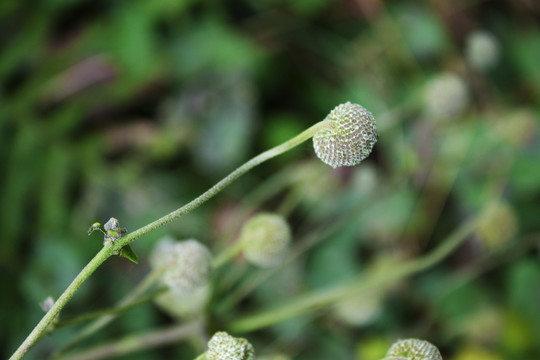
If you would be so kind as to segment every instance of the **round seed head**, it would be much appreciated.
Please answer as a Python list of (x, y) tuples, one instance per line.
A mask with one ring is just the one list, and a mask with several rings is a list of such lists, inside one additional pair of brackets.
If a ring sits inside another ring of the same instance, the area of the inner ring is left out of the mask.
[(500, 57), (501, 50), (500, 47), (499, 42), (493, 34), (487, 31), (478, 30), (472, 33), (467, 37), (465, 53), (467, 61), (475, 70), (486, 71), (494, 67), (497, 63)]
[(518, 228), (518, 219), (512, 207), (507, 202), (498, 202), (492, 204), (485, 210), (478, 223), (476, 232), (483, 245), (490, 250), (495, 251), (503, 249), (517, 232)]
[(387, 353), (385, 359), (400, 360), (442, 360), (442, 357), (438, 349), (432, 344), (426, 341), (417, 339), (405, 339), (394, 343)]
[(211, 272), (211, 255), (208, 249), (198, 241), (191, 239), (180, 242), (176, 242), (169, 238), (165, 238), (157, 244), (151, 256), (151, 264), (156, 269), (165, 267), (162, 279), (165, 284), (175, 291), (184, 292), (190, 292), (207, 283)]
[(439, 75), (427, 84), (424, 95), (425, 109), (426, 115), (433, 119), (434, 121), (445, 120), (458, 116), (465, 109), (469, 102), (469, 95), (467, 86), (460, 76), (450, 73), (444, 73)]
[(322, 130), (315, 134), (313, 138), (313, 142), (316, 155), (325, 163), (334, 168), (344, 166), (352, 166), (357, 165), (371, 153), (373, 147), (378, 139), (377, 130), (373, 114), (360, 105), (348, 102), (338, 106), (332, 110), (325, 120), (333, 121), (334, 126), (330, 129)]
[(238, 241), (244, 243), (243, 252), (246, 259), (254, 265), (265, 267), (269, 267), (277, 265), (280, 263), (288, 250), (291, 239), (291, 232), (288, 224), (282, 216), (268, 213), (262, 213), (255, 216), (246, 222), (243, 227)]
[(208, 360), (250, 360), (255, 359), (255, 354), (253, 346), (245, 339), (241, 338), (236, 338), (231, 336), (225, 332), (216, 332), (208, 343), (208, 349), (206, 356)]

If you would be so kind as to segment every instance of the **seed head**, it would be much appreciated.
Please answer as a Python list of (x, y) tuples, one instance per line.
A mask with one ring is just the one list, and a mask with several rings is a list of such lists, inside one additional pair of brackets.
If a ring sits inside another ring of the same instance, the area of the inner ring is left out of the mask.
[(352, 166), (357, 165), (370, 154), (374, 145), (378, 139), (377, 130), (373, 114), (360, 105), (348, 102), (338, 106), (332, 110), (326, 119), (334, 122), (332, 129), (321, 130), (313, 136), (313, 142), (316, 155), (325, 163), (334, 168), (344, 166)]
[(155, 269), (165, 267), (165, 271), (163, 275), (163, 282), (173, 290), (181, 292), (190, 292), (207, 283), (211, 272), (211, 255), (208, 249), (198, 241), (191, 239), (179, 242), (176, 242), (169, 238), (164, 238), (156, 246), (151, 256), (151, 264)]
[(497, 63), (500, 57), (501, 50), (499, 42), (493, 34), (487, 31), (480, 30), (472, 33), (467, 37), (466, 42), (465, 54), (467, 61), (475, 70), (486, 71), (494, 67)]
[(246, 259), (252, 264), (263, 267), (269, 267), (277, 265), (281, 262), (288, 249), (291, 239), (291, 232), (288, 224), (283, 217), (275, 214), (267, 213), (260, 213), (246, 222), (243, 227), (238, 241), (244, 244), (243, 252)]
[(251, 360), (255, 359), (255, 354), (253, 346), (245, 339), (241, 338), (236, 338), (231, 336), (225, 332), (216, 332), (208, 343), (208, 349), (206, 356), (208, 360)]
[(442, 357), (438, 349), (432, 344), (426, 341), (417, 339), (407, 339), (405, 340), (401, 340), (393, 344), (391, 348), (388, 351), (385, 359), (390, 360), (442, 360)]

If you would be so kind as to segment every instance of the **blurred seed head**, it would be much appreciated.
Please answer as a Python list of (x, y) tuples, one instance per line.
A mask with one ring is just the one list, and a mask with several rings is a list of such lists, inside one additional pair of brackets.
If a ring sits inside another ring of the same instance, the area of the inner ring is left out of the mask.
[(458, 76), (452, 73), (444, 73), (439, 75), (428, 83), (424, 95), (424, 103), (426, 115), (434, 120), (439, 120), (448, 119), (459, 115), (465, 109), (469, 102), (469, 95), (467, 86), (463, 80)]
[(169, 238), (163, 238), (156, 246), (151, 255), (151, 264), (154, 269), (165, 268), (163, 276), (163, 282), (172, 290), (180, 292), (190, 292), (197, 288), (206, 284), (209, 278), (211, 271), (211, 255), (208, 249), (199, 242), (193, 239), (177, 242)]
[(432, 344), (424, 340), (414, 339), (406, 339), (395, 342), (388, 351), (385, 359), (400, 360), (442, 360), (442, 357), (438, 349)]
[(196, 317), (203, 314), (211, 294), (210, 288), (208, 284), (196, 288), (189, 292), (181, 291), (176, 291), (172, 289), (161, 294), (154, 300), (157, 306), (172, 317), (181, 319), (189, 317)]
[(225, 332), (217, 332), (212, 337), (208, 343), (208, 350), (205, 357), (209, 360), (250, 360), (255, 359), (255, 354), (253, 346), (245, 339), (241, 338), (236, 338), (231, 336)]
[(382, 310), (382, 306), (384, 299), (383, 295), (380, 292), (374, 291), (369, 293), (364, 293), (349, 297), (336, 303), (332, 310), (333, 313), (339, 321), (347, 325), (358, 327), (366, 325), (374, 321), (380, 314)]
[(332, 110), (326, 119), (334, 122), (333, 128), (320, 131), (314, 135), (313, 142), (316, 155), (325, 163), (335, 168), (343, 166), (352, 166), (357, 165), (370, 154), (378, 138), (375, 120), (371, 112), (370, 112), (360, 105), (348, 102), (338, 106)]
[(490, 205), (485, 211), (481, 217), (478, 224), (476, 233), (482, 244), (490, 250), (495, 251), (503, 249), (516, 233), (518, 229), (518, 220), (514, 211), (510, 205), (505, 202), (497, 202)]
[(481, 71), (486, 71), (494, 67), (497, 63), (500, 57), (501, 50), (499, 41), (497, 39), (492, 33), (482, 30), (471, 33), (467, 38), (465, 51), (466, 59), (472, 68)]
[(268, 213), (260, 213), (246, 222), (243, 227), (238, 241), (244, 243), (243, 252), (246, 259), (254, 265), (262, 267), (272, 267), (280, 264), (288, 251), (291, 240), (291, 231), (289, 226), (285, 219), (279, 215)]

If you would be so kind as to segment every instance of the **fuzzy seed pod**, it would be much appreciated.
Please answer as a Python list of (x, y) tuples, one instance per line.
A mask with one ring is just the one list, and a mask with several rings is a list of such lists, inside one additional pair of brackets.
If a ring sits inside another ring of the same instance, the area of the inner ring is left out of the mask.
[(169, 238), (164, 238), (156, 246), (151, 256), (151, 264), (155, 269), (165, 267), (165, 271), (163, 275), (163, 282), (173, 290), (180, 292), (190, 292), (207, 283), (211, 272), (211, 255), (208, 249), (198, 241), (191, 239), (180, 242), (176, 242)]
[(344, 166), (352, 166), (357, 165), (371, 153), (373, 147), (378, 139), (377, 130), (373, 114), (360, 105), (348, 102), (338, 106), (332, 110), (326, 119), (334, 122), (333, 128), (320, 131), (314, 135), (313, 142), (316, 155), (325, 163), (334, 168)]
[(432, 344), (424, 340), (414, 339), (407, 339), (405, 340), (401, 340), (393, 344), (386, 354), (385, 360), (442, 360), (442, 357), (438, 349)]
[(467, 86), (460, 76), (451, 73), (444, 73), (439, 75), (427, 84), (424, 95), (425, 109), (426, 115), (436, 121), (449, 119), (459, 115), (465, 109), (469, 102), (469, 94)]
[(495, 251), (503, 249), (517, 232), (518, 228), (518, 219), (512, 207), (507, 202), (498, 202), (492, 204), (485, 210), (478, 223), (476, 233), (484, 246), (491, 251)]
[(282, 260), (288, 250), (291, 239), (291, 232), (288, 224), (283, 217), (275, 214), (267, 213), (261, 213), (249, 219), (244, 225), (238, 241), (244, 244), (243, 253), (246, 259), (254, 265), (262, 267), (269, 267), (278, 265)]
[(212, 337), (208, 343), (208, 350), (205, 357), (209, 360), (250, 360), (255, 359), (255, 354), (253, 346), (245, 339), (241, 338), (236, 338), (231, 336), (225, 332), (217, 332)]
[(501, 51), (499, 43), (495, 36), (491, 33), (487, 31), (480, 31), (482, 30), (471, 33), (466, 40), (466, 47), (465, 51), (467, 62), (475, 69), (481, 71), (486, 71), (494, 67), (497, 63), (500, 57), (500, 53)]

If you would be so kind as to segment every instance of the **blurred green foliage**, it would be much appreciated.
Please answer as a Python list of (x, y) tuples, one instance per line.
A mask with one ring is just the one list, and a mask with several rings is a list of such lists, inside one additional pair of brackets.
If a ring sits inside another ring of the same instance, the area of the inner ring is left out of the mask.
[[(101, 246), (99, 236), (85, 236), (91, 223), (115, 217), (131, 231), (186, 203), (250, 157), (285, 140), (323, 118), (336, 105), (349, 101), (361, 104), (374, 113), (381, 138), (373, 154), (357, 168), (318, 170), (310, 144), (254, 170), (202, 208), (132, 244), (140, 259), (139, 266), (117, 257), (108, 261), (77, 294), (62, 315), (67, 317), (112, 306), (148, 272), (148, 254), (161, 235), (199, 239), (215, 252), (233, 239), (247, 213), (238, 210), (251, 201), (256, 211), (282, 211), (289, 219), (298, 244), (310, 233), (338, 227), (318, 239), (296, 260), (261, 286), (224, 315), (216, 311), (213, 326), (304, 293), (345, 280), (382, 262), (417, 257), (434, 247), (458, 225), (500, 199), (509, 205), (517, 220), (514, 235), (497, 249), (489, 248), (477, 233), (443, 264), (388, 289), (379, 318), (357, 327), (342, 323), (327, 309), (251, 334), (241, 334), (263, 352), (275, 350), (299, 359), (379, 359), (396, 338), (420, 337), (438, 345), (445, 359), (540, 359), (540, 145), (538, 129), (540, 121), (540, 5), (533, 1), (242, 0), (215, 2), (192, 0), (116, 1), (42, 0), (0, 2), (0, 281), (2, 285), (0, 343), (4, 355), (9, 355), (42, 316), (38, 304), (48, 296), (57, 297)], [(174, 322), (152, 305), (134, 308), (85, 344), (90, 345)], [(467, 38), (478, 29), (493, 34), (499, 53), (492, 69), (476, 69), (467, 58)], [(198, 351), (189, 343), (179, 343), (123, 357), (132, 359), (193, 358)], [(44, 339), (27, 358), (43, 358), (68, 341), (72, 331), (63, 329)], [(221, 289), (224, 296), (252, 280), (240, 258), (217, 277), (238, 277), (230, 288)], [(495, 222), (494, 232), (506, 232), (507, 223)], [(443, 82), (442, 74), (452, 74), (458, 82)], [(435, 118), (431, 109), (448, 111)]]

